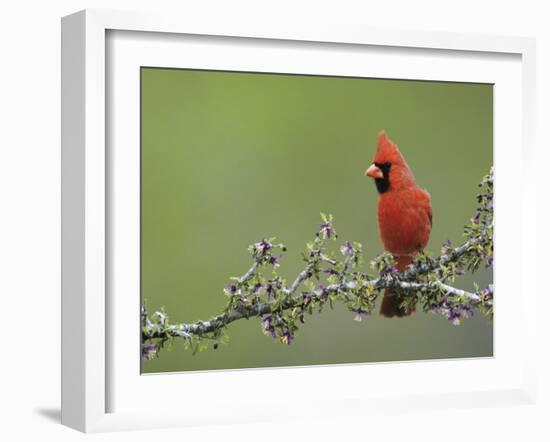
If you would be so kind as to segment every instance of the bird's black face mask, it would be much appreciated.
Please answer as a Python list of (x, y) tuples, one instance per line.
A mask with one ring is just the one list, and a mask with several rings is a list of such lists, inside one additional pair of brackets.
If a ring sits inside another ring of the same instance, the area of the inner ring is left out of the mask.
[(383, 178), (377, 178), (374, 180), (379, 193), (383, 193), (389, 190), (390, 184), (389, 174), (391, 167), (391, 163), (387, 162), (383, 163), (374, 163), (376, 167), (377, 167), (381, 170), (383, 174)]

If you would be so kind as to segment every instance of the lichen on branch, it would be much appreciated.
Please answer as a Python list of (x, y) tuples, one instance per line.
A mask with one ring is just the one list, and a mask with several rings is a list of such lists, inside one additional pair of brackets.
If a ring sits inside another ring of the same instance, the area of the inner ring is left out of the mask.
[(480, 266), (491, 267), (493, 263), (493, 169), (479, 184), (476, 211), (464, 228), (464, 242), (455, 247), (449, 241), (442, 245), (440, 255), (435, 258), (424, 252), (417, 255), (412, 264), (400, 273), (395, 267), (394, 257), (388, 253), (380, 254), (370, 261), (371, 273), (363, 270), (363, 246), (357, 242), (344, 241), (335, 248), (329, 245), (338, 241), (332, 215), (321, 214), (321, 222), (312, 241), (306, 244), (306, 249), (302, 254), (304, 266), (293, 280), (287, 281), (279, 273), (281, 262), (287, 250), (284, 244), (276, 242), (274, 238), (264, 238), (248, 247), (252, 262), (248, 270), (239, 277), (233, 277), (222, 290), (228, 301), (223, 311), (210, 319), (186, 323), (171, 323), (165, 311), (158, 311), (149, 316), (146, 306), (142, 306), (141, 321), (142, 331), (142, 359), (156, 358), (160, 349), (179, 337), (194, 353), (211, 345), (215, 349), (227, 340), (227, 328), (233, 321), (257, 317), (263, 333), (281, 343), (290, 345), (309, 315), (317, 314), (337, 303), (344, 304), (358, 322), (373, 314), (378, 297), (388, 288), (400, 298), (402, 305), (420, 305), (423, 311), (442, 315), (457, 325), (477, 311), (491, 318), (493, 314), (493, 285), (482, 288), (476, 285), (469, 291), (454, 287), (455, 280), (467, 272), (475, 272)]

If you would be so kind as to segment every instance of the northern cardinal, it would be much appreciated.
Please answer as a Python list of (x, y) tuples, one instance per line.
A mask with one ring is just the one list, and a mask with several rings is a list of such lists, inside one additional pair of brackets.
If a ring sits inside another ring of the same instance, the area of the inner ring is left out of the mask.
[[(364, 175), (374, 179), (379, 196), (378, 201), (378, 219), (379, 233), (385, 250), (394, 255), (397, 270), (402, 271), (412, 262), (414, 255), (425, 248), (429, 240), (432, 226), (432, 211), (430, 194), (418, 186), (411, 170), (395, 143), (389, 139), (385, 132), (381, 131), (378, 136), (378, 144), (372, 165), (365, 171)], [(387, 288), (379, 312), (385, 317), (401, 317), (410, 315), (415, 311), (415, 307), (400, 307), (401, 302), (400, 297)]]

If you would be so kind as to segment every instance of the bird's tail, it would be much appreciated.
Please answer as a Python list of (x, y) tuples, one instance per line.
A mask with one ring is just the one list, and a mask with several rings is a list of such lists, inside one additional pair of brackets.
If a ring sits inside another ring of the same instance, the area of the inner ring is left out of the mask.
[[(389, 318), (394, 317), (403, 317), (411, 315), (416, 310), (414, 305), (404, 308), (400, 306), (402, 299), (399, 295), (390, 289), (386, 289), (383, 298), (380, 310), (381, 315)], [(398, 271), (402, 271), (412, 262), (413, 258), (410, 256), (398, 256), (396, 259), (396, 267)]]

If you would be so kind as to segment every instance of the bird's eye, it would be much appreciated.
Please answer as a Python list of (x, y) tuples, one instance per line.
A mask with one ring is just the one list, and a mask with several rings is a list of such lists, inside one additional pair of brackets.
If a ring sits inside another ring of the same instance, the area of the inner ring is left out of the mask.
[(389, 171), (391, 167), (391, 163), (389, 162), (385, 162), (383, 163), (375, 163), (376, 167), (377, 167), (383, 171), (384, 172), (385, 172)]

